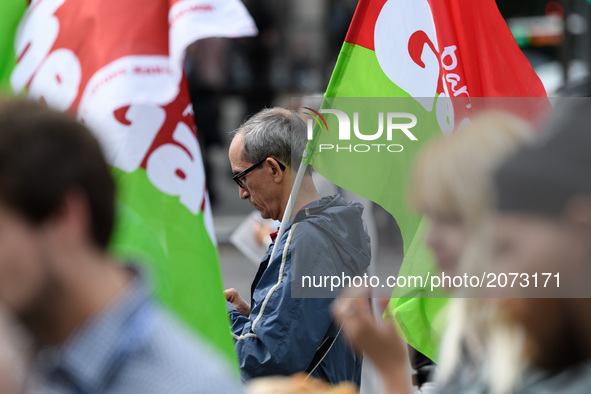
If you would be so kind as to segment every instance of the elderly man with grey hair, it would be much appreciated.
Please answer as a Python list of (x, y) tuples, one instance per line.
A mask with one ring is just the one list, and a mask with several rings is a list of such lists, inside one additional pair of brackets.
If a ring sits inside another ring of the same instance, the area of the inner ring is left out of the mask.
[[(347, 275), (362, 275), (371, 260), (370, 243), (361, 215), (364, 207), (358, 203), (348, 203), (338, 195), (320, 198), (308, 170), (304, 177), (282, 239), (275, 239), (276, 233), (271, 235), (273, 243), (263, 258), (251, 288), (250, 305), (233, 288), (225, 291), (239, 363), (243, 380), (270, 375), (290, 375), (301, 371), (334, 383), (349, 381), (360, 384), (361, 358), (353, 353), (330, 316), (329, 307), (337, 289), (305, 289), (300, 280), (303, 276), (318, 278)], [(247, 200), (266, 218), (282, 220), (291, 191), (291, 186), (307, 142), (305, 122), (294, 112), (280, 107), (263, 110), (249, 119), (236, 131), (229, 150), (229, 157), (241, 199)], [(275, 242), (280, 243), (272, 261), (270, 255)]]

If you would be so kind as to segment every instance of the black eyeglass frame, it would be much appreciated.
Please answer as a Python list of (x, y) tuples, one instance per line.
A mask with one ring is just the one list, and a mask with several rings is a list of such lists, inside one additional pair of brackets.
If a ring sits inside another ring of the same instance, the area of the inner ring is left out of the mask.
[(244, 188), (244, 185), (241, 179), (242, 178), (250, 172), (252, 171), (263, 164), (269, 158), (271, 158), (276, 161), (282, 171), (286, 169), (285, 165), (280, 162), (280, 161), (273, 157), (267, 157), (254, 164), (248, 168), (241, 172), (233, 176), (232, 179), (236, 182), (239, 187)]

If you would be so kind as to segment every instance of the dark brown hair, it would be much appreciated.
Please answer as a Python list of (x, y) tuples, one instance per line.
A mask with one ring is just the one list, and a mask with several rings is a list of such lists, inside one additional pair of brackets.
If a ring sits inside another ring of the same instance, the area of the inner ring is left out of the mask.
[(114, 183), (98, 143), (87, 128), (68, 115), (50, 109), (39, 103), (22, 99), (0, 99), (0, 200), (34, 224), (39, 224), (49, 218), (59, 210), (65, 196), (68, 192), (77, 191), (85, 193), (90, 210), (91, 239), (103, 250), (107, 247), (113, 229), (114, 215)]

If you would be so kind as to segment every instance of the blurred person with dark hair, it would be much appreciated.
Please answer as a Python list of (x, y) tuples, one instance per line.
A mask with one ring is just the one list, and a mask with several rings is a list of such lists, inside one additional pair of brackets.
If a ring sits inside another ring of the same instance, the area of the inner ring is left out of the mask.
[[(339, 194), (320, 198), (312, 179), (310, 171), (306, 170), (282, 239), (274, 239), (278, 234), (272, 234), (273, 241), (262, 261), (251, 288), (251, 303), (246, 302), (233, 288), (225, 291), (243, 380), (270, 375), (287, 375), (303, 372), (334, 384), (344, 381), (360, 384), (361, 360), (351, 350), (330, 316), (329, 305), (339, 290), (323, 288), (304, 288), (301, 280), (304, 275), (319, 277), (347, 275), (362, 275), (369, 264), (371, 256), (370, 242), (362, 217), (363, 205), (346, 201)], [(306, 125), (297, 113), (283, 108), (264, 109), (247, 120), (235, 133), (229, 151), (229, 157), (241, 200), (248, 200), (266, 219), (283, 220), (292, 187), (307, 142)], [(274, 259), (269, 259), (275, 242), (279, 243)]]
[(134, 265), (119, 265), (109, 256), (107, 249), (114, 222), (114, 183), (97, 142), (85, 126), (66, 115), (54, 111), (34, 102), (22, 100), (5, 100), (0, 103), (0, 300), (30, 332), (37, 350), (30, 387), (32, 393), (232, 393), (239, 392), (221, 359), (205, 344), (190, 334), (154, 301), (145, 275)]
[(551, 282), (542, 288), (528, 287), (512, 290), (519, 299), (500, 300), (510, 316), (521, 323), (526, 331), (526, 346), (528, 358), (539, 376), (555, 376), (555, 384), (548, 388), (548, 392), (556, 391), (578, 393), (591, 392), (591, 313), (591, 306), (591, 192), (591, 101), (582, 98), (566, 100), (545, 129), (539, 144), (519, 152), (498, 170), (495, 177), (498, 213), (494, 221), (495, 255), (494, 268), (500, 272), (509, 271), (531, 276), (536, 273), (552, 273)]

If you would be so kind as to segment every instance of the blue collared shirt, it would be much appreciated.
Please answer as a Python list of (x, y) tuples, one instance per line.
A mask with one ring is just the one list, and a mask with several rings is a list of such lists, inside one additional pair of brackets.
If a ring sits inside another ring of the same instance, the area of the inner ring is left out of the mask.
[(81, 394), (102, 393), (116, 394), (151, 393), (201, 393), (232, 394), (241, 392), (234, 376), (229, 371), (228, 367), (216, 352), (180, 325), (177, 321), (154, 302), (144, 276), (136, 269), (131, 268), (133, 278), (121, 294), (105, 308), (73, 333), (64, 343), (56, 347), (46, 348), (39, 352), (36, 362), (37, 379), (30, 386), (31, 393), (77, 393)]

